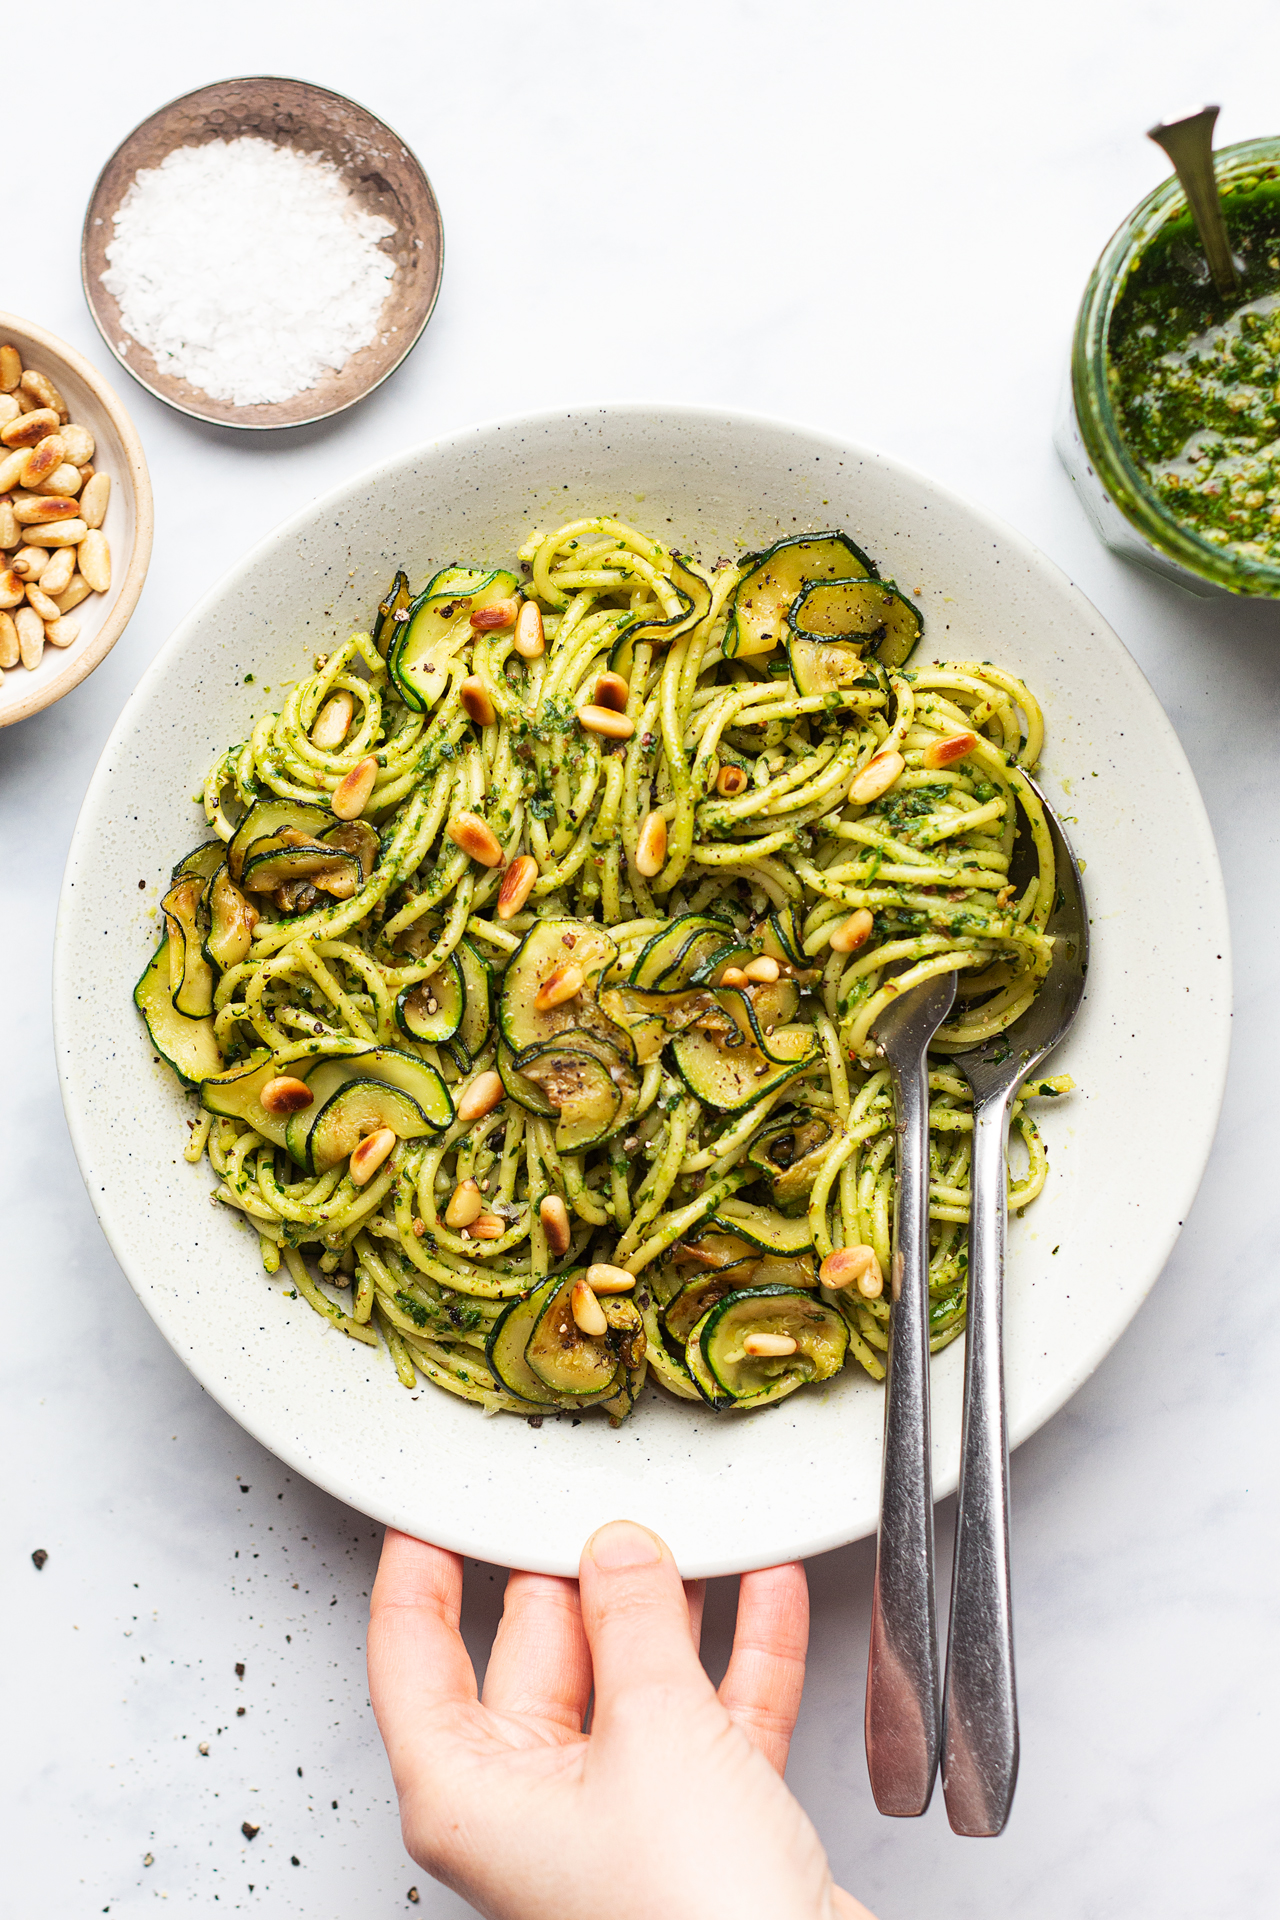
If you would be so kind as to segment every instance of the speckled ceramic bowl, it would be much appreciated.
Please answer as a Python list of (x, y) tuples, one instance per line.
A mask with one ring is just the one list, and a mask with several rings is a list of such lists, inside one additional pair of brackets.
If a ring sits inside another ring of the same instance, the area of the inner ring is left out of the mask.
[[(209, 1200), (210, 1174), (180, 1157), (192, 1104), (152, 1054), (129, 992), (154, 944), (162, 877), (205, 828), (190, 799), (212, 757), (321, 649), (367, 621), (397, 562), (419, 577), (452, 558), (509, 564), (525, 529), (607, 509), (709, 559), (801, 529), (843, 525), (904, 586), (921, 589), (928, 656), (993, 658), (1027, 677), (1044, 702), (1049, 735), (1042, 776), (1087, 866), (1094, 958), (1083, 1015), (1053, 1066), (1074, 1074), (1080, 1089), (1043, 1116), (1053, 1172), (1043, 1197), (1010, 1234), (1007, 1327), (1011, 1432), (1017, 1443), (1058, 1409), (1117, 1339), (1159, 1273), (1197, 1187), (1213, 1134), (1227, 1055), (1229, 968), (1222, 884), (1205, 814), (1183, 754), (1151, 691), (1119, 641), (1055, 567), (1002, 525), (885, 457), (803, 429), (716, 411), (623, 406), (480, 425), (401, 454), (309, 506), (241, 561), (174, 634), (126, 707), (91, 784), (69, 858), (58, 928), (55, 1001), (65, 1104), (82, 1171), (110, 1243), (148, 1311), (209, 1392), (290, 1466), (368, 1514), (488, 1561), (568, 1573), (595, 1524), (626, 1513), (659, 1529), (689, 1575), (721, 1573), (831, 1548), (872, 1530), (878, 1509), (882, 1392), (854, 1370), (756, 1416), (715, 1415), (648, 1390), (628, 1422), (491, 1419), (426, 1384), (406, 1393), (384, 1354), (346, 1341), (262, 1272), (255, 1236)], [(956, 1484), (963, 1356), (957, 1343), (933, 1367), (935, 1484), (940, 1495)], [(1169, 938), (1167, 874), (1180, 873), (1178, 937)]]

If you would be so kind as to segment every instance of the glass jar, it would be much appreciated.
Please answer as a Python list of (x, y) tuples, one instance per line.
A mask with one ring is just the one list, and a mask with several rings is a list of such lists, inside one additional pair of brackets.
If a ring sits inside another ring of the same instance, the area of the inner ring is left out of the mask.
[[(1161, 574), (1197, 595), (1236, 594), (1280, 598), (1280, 562), (1267, 562), (1212, 543), (1174, 515), (1146, 481), (1121, 437), (1108, 384), (1108, 335), (1113, 311), (1129, 272), (1164, 224), (1186, 212), (1185, 195), (1175, 176), (1153, 190), (1118, 229), (1098, 261), (1084, 294), (1075, 329), (1070, 379), (1055, 445), (1098, 535), (1110, 549)], [(1214, 155), (1220, 191), (1237, 184), (1280, 181), (1280, 140), (1271, 138), (1224, 147)]]

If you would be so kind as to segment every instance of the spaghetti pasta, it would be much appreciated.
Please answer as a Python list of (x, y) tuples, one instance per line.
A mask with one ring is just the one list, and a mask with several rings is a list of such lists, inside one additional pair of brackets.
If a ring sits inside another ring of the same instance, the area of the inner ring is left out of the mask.
[[(349, 1338), (385, 1346), (406, 1387), (423, 1377), (493, 1413), (601, 1406), (619, 1420), (647, 1377), (681, 1398), (750, 1408), (854, 1362), (882, 1379), (890, 1308), (876, 1280), (889, 1265), (894, 1173), (893, 1102), (872, 1029), (892, 995), (941, 972), (958, 972), (957, 1013), (939, 1030), (930, 1067), (931, 1346), (938, 1351), (964, 1328), (972, 1100), (947, 1056), (1006, 1030), (1029, 1005), (1049, 966), (1054, 852), (1028, 772), (1043, 741), (1040, 708), (1022, 681), (984, 661), (908, 666), (920, 613), (842, 533), (807, 534), (710, 570), (604, 515), (529, 536), (514, 571), (450, 566), (414, 595), (399, 574), (370, 632), (350, 636), (213, 763), (203, 793), (214, 838), (180, 862), (164, 902), (167, 935), (134, 994), (156, 1044), (202, 1099), (187, 1158), (209, 1154), (218, 1198), (258, 1233), (264, 1265)], [(1019, 1211), (1042, 1191), (1048, 1160), (1026, 1102), (1070, 1087), (1064, 1076), (1025, 1084), (1012, 1111), (1026, 1166), (1010, 1176), (1009, 1203)], [(823, 1261), (847, 1247), (869, 1248), (858, 1287), (823, 1284)], [(333, 797), (358, 769), (369, 795), (354, 820)], [(1020, 826), (1032, 867), (1013, 878)]]

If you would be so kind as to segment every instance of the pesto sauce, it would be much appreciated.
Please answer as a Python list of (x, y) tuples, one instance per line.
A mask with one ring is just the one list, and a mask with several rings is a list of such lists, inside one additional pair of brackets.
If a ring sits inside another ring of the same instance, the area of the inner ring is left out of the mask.
[(1215, 292), (1193, 223), (1188, 214), (1167, 223), (1131, 268), (1112, 314), (1108, 336), (1108, 384), (1120, 434), (1139, 471), (1164, 508), (1204, 540), (1257, 561), (1280, 565), (1280, 183), (1269, 169), (1223, 191), (1222, 206), (1233, 251), (1244, 269), (1242, 285), (1227, 298)]

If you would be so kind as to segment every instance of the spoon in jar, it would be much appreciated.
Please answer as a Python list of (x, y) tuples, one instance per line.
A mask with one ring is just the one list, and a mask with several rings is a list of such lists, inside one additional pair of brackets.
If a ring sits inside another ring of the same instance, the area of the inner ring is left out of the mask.
[(1242, 279), (1231, 249), (1222, 212), (1213, 159), (1212, 133), (1220, 108), (1214, 104), (1169, 123), (1160, 123), (1148, 130), (1148, 137), (1161, 146), (1173, 163), (1197, 229), (1215, 287), (1221, 295), (1229, 296), (1238, 290)]
[(1006, 1155), (1012, 1096), (1070, 1029), (1082, 1004), (1088, 961), (1088, 921), (1080, 872), (1059, 821), (1033, 781), (1023, 775), (1042, 806), (1054, 853), (1054, 905), (1045, 930), (1055, 941), (1049, 971), (1030, 1006), (1007, 1031), (951, 1057), (974, 1091), (964, 1407), (947, 1661), (943, 1692), (942, 1766), (944, 1795), (951, 1827), (962, 1835), (992, 1837), (1004, 1830), (1017, 1777), (1019, 1747), (1013, 1658), (1009, 1553), (1008, 1450), (1004, 1392), (1002, 1326), (1007, 1193)]

